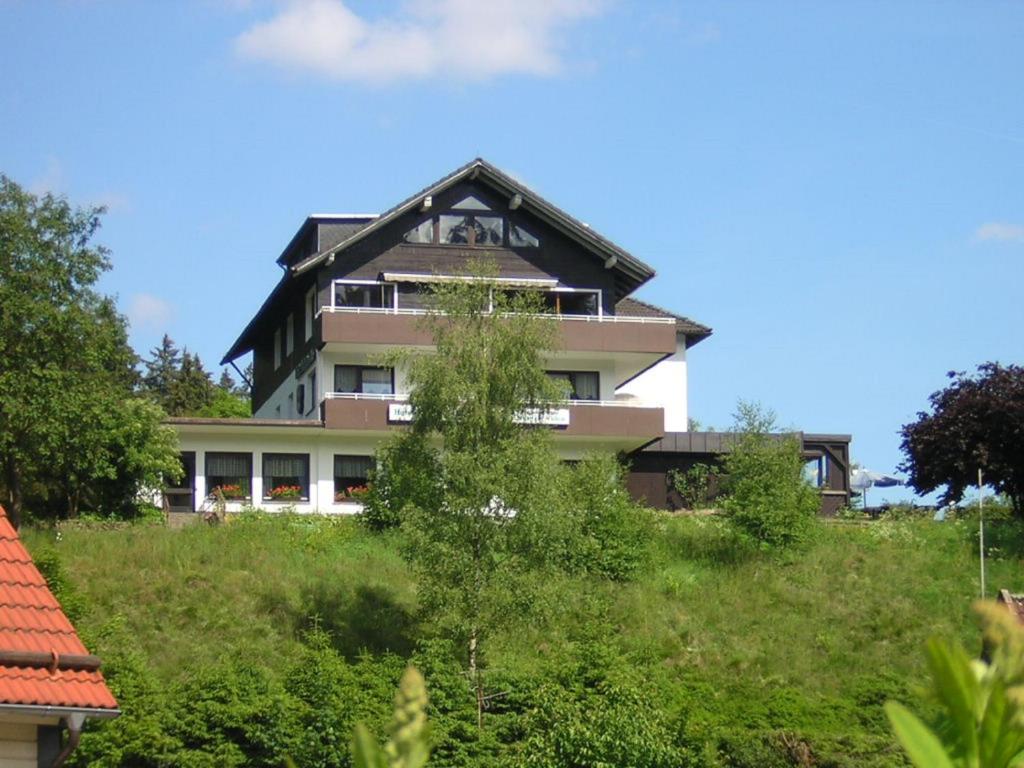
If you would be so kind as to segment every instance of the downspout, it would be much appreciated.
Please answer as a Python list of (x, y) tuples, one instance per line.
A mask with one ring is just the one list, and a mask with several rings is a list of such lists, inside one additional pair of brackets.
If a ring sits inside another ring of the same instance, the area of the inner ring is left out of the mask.
[(85, 715), (80, 713), (73, 713), (64, 718), (64, 722), (68, 730), (68, 738), (64, 747), (51, 765), (51, 768), (60, 768), (77, 747), (80, 741), (82, 728), (85, 720)]

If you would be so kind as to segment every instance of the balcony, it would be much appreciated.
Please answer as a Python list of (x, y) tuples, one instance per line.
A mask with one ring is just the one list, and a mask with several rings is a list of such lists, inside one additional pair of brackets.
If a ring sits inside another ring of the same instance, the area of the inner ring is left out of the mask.
[[(674, 318), (633, 317), (609, 315), (563, 315), (550, 316), (558, 319), (563, 350), (574, 353), (631, 354), (660, 358), (676, 351), (676, 331)], [(423, 327), (422, 320), (429, 312), (418, 309), (347, 307), (323, 307), (320, 314), (322, 341), (328, 343), (404, 346), (429, 346), (432, 342), (430, 332)]]
[[(664, 409), (626, 401), (584, 401), (576, 400), (557, 404), (544, 412), (524, 412), (520, 423), (552, 427), (557, 442), (569, 442), (593, 445), (597, 444), (615, 450), (630, 450), (662, 436), (664, 431)], [(343, 393), (328, 393), (323, 403), (323, 421), (326, 428), (366, 434), (385, 434), (391, 429), (409, 424), (413, 417), (405, 395), (378, 395)]]

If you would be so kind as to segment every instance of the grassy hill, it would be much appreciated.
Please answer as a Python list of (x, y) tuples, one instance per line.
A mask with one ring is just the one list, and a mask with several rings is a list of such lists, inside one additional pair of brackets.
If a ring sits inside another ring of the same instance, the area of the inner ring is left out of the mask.
[[(716, 518), (662, 518), (651, 546), (651, 565), (631, 584), (545, 573), (524, 613), (498, 634), (485, 655), (493, 698), (481, 733), (475, 726), (475, 705), (454, 649), (435, 638), (428, 618), (418, 615), (413, 578), (400, 556), (398, 535), (373, 535), (348, 520), (262, 519), (174, 531), (151, 526), (105, 528), (80, 526), (25, 531), (26, 543), (55, 583), (87, 642), (103, 657), (127, 715), (84, 738), (80, 765), (279, 765), (285, 753), (304, 765), (344, 765), (349, 728), (359, 718), (379, 727), (386, 719), (393, 684), (410, 657), (425, 671), (432, 699), (436, 765), (589, 765), (587, 753), (619, 754), (636, 765), (845, 766), (903, 765), (880, 711), (885, 698), (896, 697), (921, 708), (915, 689), (924, 683), (923, 641), (932, 634), (961, 639), (973, 652), (980, 646), (969, 606), (978, 589), (976, 545), (970, 523), (890, 522), (822, 525), (808, 548), (780, 557), (746, 549)], [(1018, 527), (1005, 523), (990, 530), (989, 585), (1022, 587)]]

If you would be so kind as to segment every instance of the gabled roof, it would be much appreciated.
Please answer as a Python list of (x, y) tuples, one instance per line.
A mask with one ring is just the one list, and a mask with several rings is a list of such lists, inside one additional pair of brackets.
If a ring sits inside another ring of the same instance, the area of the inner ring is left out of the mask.
[(676, 320), (677, 332), (685, 334), (687, 341), (687, 347), (691, 346), (706, 338), (712, 334), (712, 329), (689, 318), (677, 314), (643, 301), (628, 296), (616, 302), (616, 315), (639, 317), (670, 317)]
[(0, 506), (0, 706), (39, 706), (95, 710), (94, 715), (116, 715), (118, 705), (98, 670), (99, 660), (88, 652), (13, 528), (4, 511)]
[[(291, 285), (294, 278), (304, 274), (384, 227), (405, 213), (417, 209), (425, 197), (437, 195), (463, 180), (480, 181), (511, 200), (517, 194), (521, 200), (519, 206), (579, 243), (604, 261), (605, 266), (614, 272), (617, 296), (626, 296), (655, 275), (652, 268), (581, 222), (542, 198), (524, 185), (481, 158), (476, 158), (381, 214), (318, 214), (308, 217), (277, 260), (286, 270), (278, 283), (219, 363), (224, 365), (253, 348), (253, 339), (265, 313)], [(351, 229), (339, 228), (334, 234), (342, 238), (334, 244), (289, 266), (288, 257), (293, 248), (315, 223), (332, 219), (350, 219)]]
[(278, 265), (285, 266), (289, 260), (289, 256), (292, 250), (298, 242), (312, 231), (313, 227), (323, 224), (330, 225), (336, 228), (336, 236), (343, 240), (362, 229), (379, 217), (378, 214), (364, 213), (315, 213), (309, 215), (283, 250), (277, 261)]
[(526, 210), (573, 239), (604, 257), (606, 266), (615, 270), (621, 287), (620, 295), (628, 294), (654, 276), (653, 269), (589, 227), (544, 199), (524, 185), (481, 158), (476, 158), (380, 215), (378, 219), (334, 246), (307, 258), (292, 267), (294, 273), (299, 274), (322, 263), (332, 255), (340, 252), (385, 226), (400, 216), (417, 208), (425, 197), (436, 195), (466, 179), (482, 182), (509, 198), (518, 195), (521, 199), (520, 208)]

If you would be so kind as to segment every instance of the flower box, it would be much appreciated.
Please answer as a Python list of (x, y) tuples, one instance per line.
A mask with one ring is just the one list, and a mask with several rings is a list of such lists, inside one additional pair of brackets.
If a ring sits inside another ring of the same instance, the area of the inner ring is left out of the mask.
[(273, 500), (279, 500), (283, 501), (298, 500), (302, 498), (302, 489), (298, 486), (292, 486), (282, 485), (271, 489), (269, 492), (269, 498)]

